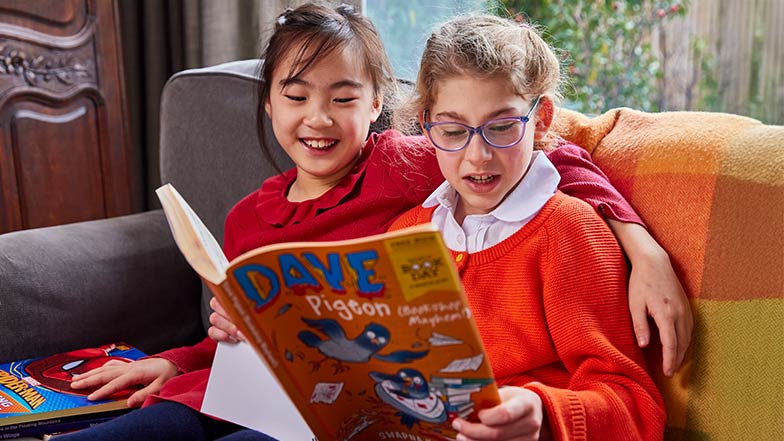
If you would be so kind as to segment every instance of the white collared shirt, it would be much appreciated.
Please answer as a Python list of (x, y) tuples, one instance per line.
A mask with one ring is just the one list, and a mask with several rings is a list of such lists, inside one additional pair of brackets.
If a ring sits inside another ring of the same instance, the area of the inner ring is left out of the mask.
[(447, 181), (438, 187), (423, 203), (423, 207), (438, 206), (434, 211), (431, 221), (441, 230), (446, 244), (452, 250), (473, 253), (492, 247), (512, 235), (538, 214), (547, 201), (554, 195), (560, 181), (560, 176), (555, 168), (543, 152), (534, 150), (529, 169), (520, 182), (498, 207), (488, 214), (466, 216), (461, 227), (453, 217), (458, 195)]

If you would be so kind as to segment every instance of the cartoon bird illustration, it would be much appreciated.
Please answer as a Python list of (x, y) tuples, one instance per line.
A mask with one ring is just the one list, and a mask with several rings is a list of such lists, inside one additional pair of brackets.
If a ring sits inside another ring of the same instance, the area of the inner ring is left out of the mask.
[(376, 383), (375, 390), (378, 397), (384, 402), (399, 411), (397, 415), (401, 416), (401, 422), (406, 425), (409, 429), (420, 420), (433, 423), (440, 423), (447, 420), (447, 410), (443, 401), (435, 392), (431, 391), (427, 381), (419, 370), (405, 368), (399, 370), (393, 375), (376, 372), (370, 372), (370, 376)]
[(305, 329), (298, 334), (299, 339), (308, 346), (315, 348), (326, 357), (321, 361), (311, 362), (314, 371), (319, 369), (322, 362), (328, 359), (336, 360), (335, 373), (341, 372), (348, 369), (342, 362), (360, 363), (367, 362), (372, 357), (382, 361), (401, 363), (406, 363), (425, 357), (429, 351), (396, 351), (386, 355), (377, 353), (389, 343), (390, 333), (387, 328), (376, 323), (369, 323), (355, 339), (348, 339), (342, 327), (337, 321), (330, 319), (322, 319), (316, 320), (301, 318), (308, 326), (317, 330), (328, 338), (323, 339), (313, 332)]
[(421, 421), (433, 423), (440, 423), (452, 420), (457, 417), (466, 417), (474, 412), (474, 403), (472, 395), (488, 385), (493, 383), (494, 379), (476, 378), (455, 378), (431, 377), (429, 382), (419, 370), (404, 368), (399, 370), (393, 375), (377, 372), (370, 372), (370, 376), (376, 383), (374, 389), (378, 397), (385, 403), (391, 406), (398, 411), (396, 415), (401, 417), (401, 422), (410, 428)]
[(410, 399), (422, 399), (427, 397), (430, 393), (428, 383), (422, 374), (418, 370), (405, 368), (399, 370), (395, 375), (391, 375), (375, 372), (370, 373), (371, 378), (378, 383), (385, 381), (389, 381), (392, 387), (388, 388), (390, 392), (403, 398)]

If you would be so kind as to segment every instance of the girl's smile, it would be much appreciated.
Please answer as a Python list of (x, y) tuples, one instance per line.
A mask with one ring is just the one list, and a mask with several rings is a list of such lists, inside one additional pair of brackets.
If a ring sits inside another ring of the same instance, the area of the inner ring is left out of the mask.
[(329, 138), (300, 138), (300, 142), (302, 142), (307, 149), (312, 150), (312, 153), (317, 154), (322, 154), (327, 152), (333, 147), (337, 144), (338, 140)]

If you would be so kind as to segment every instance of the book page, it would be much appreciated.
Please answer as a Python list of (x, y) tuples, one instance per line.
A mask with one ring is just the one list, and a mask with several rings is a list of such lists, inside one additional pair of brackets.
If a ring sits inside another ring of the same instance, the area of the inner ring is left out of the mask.
[(281, 388), (265, 364), (247, 343), (231, 344), (219, 343), (201, 410), (205, 413), (264, 433), (280, 440), (312, 440), (314, 436), (290, 399)]
[(225, 272), (226, 268), (230, 265), (222, 249), (214, 237), (196, 214), (179, 193), (175, 191), (174, 195), (183, 207), (185, 213), (192, 224), (196, 226), (195, 231), (198, 235), (200, 241), (204, 246), (204, 248), (210, 257), (210, 260), (214, 262), (221, 272)]
[(156, 192), (162, 205), (176, 243), (184, 256), (197, 273), (214, 284), (219, 284), (223, 279), (229, 263), (217, 241), (190, 206), (171, 184), (165, 184), (157, 189)]

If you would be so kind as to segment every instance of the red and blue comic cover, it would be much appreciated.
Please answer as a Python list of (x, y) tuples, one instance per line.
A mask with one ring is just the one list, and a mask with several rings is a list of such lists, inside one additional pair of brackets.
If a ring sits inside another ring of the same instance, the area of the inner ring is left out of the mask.
[(26, 427), (36, 426), (38, 422), (56, 423), (61, 419), (73, 420), (75, 416), (88, 415), (94, 419), (98, 413), (113, 412), (126, 408), (126, 398), (134, 391), (130, 390), (120, 391), (106, 400), (98, 401), (91, 401), (86, 398), (94, 389), (71, 389), (70, 384), (74, 374), (82, 374), (112, 361), (129, 362), (145, 356), (143, 352), (129, 345), (122, 343), (115, 343), (95, 348), (86, 348), (43, 357), (0, 364), (0, 434), (14, 432)]

